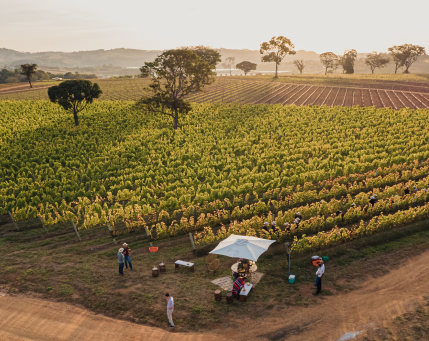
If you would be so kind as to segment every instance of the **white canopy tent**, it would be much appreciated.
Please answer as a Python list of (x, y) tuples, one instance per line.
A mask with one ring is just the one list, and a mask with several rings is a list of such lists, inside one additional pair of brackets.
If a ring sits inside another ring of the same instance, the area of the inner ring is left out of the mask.
[(256, 261), (262, 253), (266, 251), (271, 244), (275, 242), (275, 240), (268, 240), (251, 236), (247, 236), (237, 235), (232, 234), (218, 245), (215, 249), (210, 252), (212, 254), (216, 254), (223, 255), (231, 257), (239, 258), (243, 258), (251, 260)]

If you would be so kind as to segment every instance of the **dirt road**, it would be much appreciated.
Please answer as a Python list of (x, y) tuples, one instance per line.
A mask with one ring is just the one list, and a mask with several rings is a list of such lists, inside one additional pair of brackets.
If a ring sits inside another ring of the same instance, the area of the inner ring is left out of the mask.
[[(264, 319), (253, 321), (242, 318), (240, 324), (247, 328), (240, 328), (240, 340), (289, 340), (294, 341), (303, 340), (307, 341), (316, 340), (340, 340), (345, 334), (383, 326), (393, 318), (414, 308), (415, 303), (420, 301), (421, 297), (429, 293), (427, 282), (429, 271), (429, 251), (413, 258), (398, 269), (390, 271), (387, 275), (365, 282), (361, 288), (342, 295), (321, 297), (318, 303), (308, 307), (288, 306), (282, 310), (272, 313)], [(220, 340), (238, 336), (236, 328), (208, 331), (212, 334), (198, 334), (194, 333), (182, 334), (161, 329), (143, 326), (98, 315), (83, 309), (63, 303), (57, 303), (17, 296), (17, 297), (6, 296), (0, 296), (0, 340), (15, 341), (68, 341), (77, 340), (81, 341), (140, 340)]]

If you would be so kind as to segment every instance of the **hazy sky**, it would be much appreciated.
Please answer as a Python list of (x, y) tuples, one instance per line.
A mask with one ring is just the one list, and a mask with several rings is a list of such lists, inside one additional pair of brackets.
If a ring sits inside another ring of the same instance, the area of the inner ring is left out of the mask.
[(320, 53), (328, 51), (341, 52), (346, 48), (355, 48), (358, 52), (383, 51), (393, 45), (408, 43), (424, 46), (429, 51), (428, 0), (358, 0), (292, 1), (278, 0), (248, 1), (226, 0), (211, 1), (197, 0), (160, 0), (156, 1), (140, 0), (75, 0), (71, 1), (57, 0), (0, 0), (0, 47), (29, 52), (46, 51), (72, 51), (119, 48), (151, 49), (165, 49), (188, 45), (209, 45), (213, 47), (258, 49), (261, 42), (269, 40), (272, 36), (283, 35), (292, 40), (297, 50), (312, 50)]

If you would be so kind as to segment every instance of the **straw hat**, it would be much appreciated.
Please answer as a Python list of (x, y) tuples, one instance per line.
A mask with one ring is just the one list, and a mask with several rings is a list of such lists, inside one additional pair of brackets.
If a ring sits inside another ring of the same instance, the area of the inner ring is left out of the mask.
[(127, 243), (123, 243), (123, 246), (128, 246), (128, 244)]
[(124, 250), (123, 248), (120, 248), (118, 252), (122, 253)]

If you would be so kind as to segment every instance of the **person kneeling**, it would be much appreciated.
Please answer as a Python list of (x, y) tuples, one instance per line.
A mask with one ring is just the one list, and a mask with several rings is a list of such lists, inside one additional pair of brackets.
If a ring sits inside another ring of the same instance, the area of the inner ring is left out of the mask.
[(239, 277), (238, 277), (233, 286), (233, 288), (232, 293), (235, 298), (239, 299), (239, 296), (240, 292), (244, 285), (244, 281), (246, 278), (245, 276), (241, 276)]

